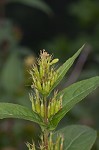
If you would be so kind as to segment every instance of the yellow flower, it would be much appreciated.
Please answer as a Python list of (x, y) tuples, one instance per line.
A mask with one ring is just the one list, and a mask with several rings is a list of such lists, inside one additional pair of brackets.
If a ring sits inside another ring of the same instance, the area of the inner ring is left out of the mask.
[(43, 95), (48, 95), (53, 85), (57, 79), (58, 75), (57, 71), (56, 71), (54, 66), (58, 61), (58, 59), (52, 59), (52, 55), (50, 55), (44, 50), (42, 51), (40, 51), (40, 56), (38, 60), (37, 61), (37, 65), (35, 64), (30, 71), (31, 77), (32, 75), (33, 84), (33, 88), (35, 88)]

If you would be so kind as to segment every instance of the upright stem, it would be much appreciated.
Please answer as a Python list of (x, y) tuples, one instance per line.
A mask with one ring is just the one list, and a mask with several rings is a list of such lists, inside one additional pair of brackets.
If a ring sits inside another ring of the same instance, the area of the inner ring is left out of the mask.
[[(45, 95), (44, 100), (44, 110), (45, 116), (44, 117), (44, 121), (47, 127), (48, 122), (48, 118), (47, 109), (47, 100)], [(44, 131), (44, 144), (45, 150), (48, 150), (48, 130), (46, 128)]]

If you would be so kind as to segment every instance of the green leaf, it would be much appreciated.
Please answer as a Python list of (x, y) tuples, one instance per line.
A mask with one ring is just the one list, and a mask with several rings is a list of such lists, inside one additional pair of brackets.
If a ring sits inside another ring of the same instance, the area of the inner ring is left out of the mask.
[(85, 45), (83, 45), (71, 58), (69, 58), (62, 66), (61, 65), (57, 71), (58, 73), (58, 77), (56, 81), (51, 90), (52, 91), (59, 83), (63, 78), (67, 72), (73, 64), (76, 58), (78, 57)]
[(96, 131), (86, 126), (78, 125), (72, 125), (68, 126), (56, 132), (55, 135), (56, 135), (60, 133), (63, 135), (64, 139), (64, 148), (62, 149), (67, 150), (90, 150), (92, 147), (96, 139), (97, 135)]
[(19, 3), (32, 7), (39, 9), (43, 11), (48, 14), (52, 13), (52, 10), (50, 8), (44, 1), (40, 0), (9, 0), (6, 2), (13, 2), (17, 3), (15, 2)]
[(2, 86), (5, 90), (6, 92), (10, 93), (14, 93), (22, 86), (24, 82), (24, 78), (22, 65), (21, 61), (17, 52), (13, 52), (9, 57), (3, 68), (1, 75), (1, 82)]
[(59, 122), (72, 107), (76, 105), (75, 104), (79, 102), (83, 99), (90, 93), (98, 87), (99, 87), (99, 76), (98, 76), (96, 77), (95, 77), (81, 81), (78, 82), (73, 84), (70, 86), (66, 88), (60, 92), (59, 92), (58, 96), (63, 95), (63, 101), (62, 108), (57, 114), (52, 117), (48, 127), (51, 129), (53, 129), (57, 126)]
[(8, 103), (0, 103), (0, 119), (9, 118), (16, 118), (23, 119), (35, 122), (41, 125), (43, 125), (43, 123), (41, 119), (36, 113), (31, 110), (30, 110), (26, 107), (16, 104)]

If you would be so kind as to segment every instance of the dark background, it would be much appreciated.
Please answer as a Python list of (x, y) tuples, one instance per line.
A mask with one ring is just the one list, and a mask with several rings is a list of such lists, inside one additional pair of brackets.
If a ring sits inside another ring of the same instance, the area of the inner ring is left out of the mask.
[[(37, 4), (37, 0), (32, 0), (22, 1), (22, 0), (15, 2), (12, 0), (1, 0), (0, 3), (0, 102), (10, 102), (17, 103), (31, 107), (31, 104), (28, 97), (28, 94), (30, 90), (31, 81), (29, 75), (27, 71), (30, 68), (31, 64), (35, 62), (35, 56), (38, 56), (40, 49), (46, 49), (48, 52), (53, 54), (55, 58), (60, 58), (60, 64), (62, 63), (71, 56), (85, 43), (87, 43), (82, 53), (79, 58), (61, 83), (58, 88), (61, 89), (79, 80), (91, 77), (99, 74), (99, 0), (90, 0), (39, 0)], [(32, 138), (37, 140), (40, 131), (39, 127), (35, 124), (25, 121), (10, 119), (5, 119), (0, 121), (0, 150), (19, 150), (26, 149), (25, 142), (29, 141), (30, 143)], [(74, 107), (60, 123), (58, 127), (59, 128), (68, 124), (84, 124), (95, 128), (98, 132), (99, 128), (99, 88), (94, 93), (90, 94), (84, 101)], [(94, 145), (93, 150), (99, 150), (99, 140), (97, 139), (95, 146)]]

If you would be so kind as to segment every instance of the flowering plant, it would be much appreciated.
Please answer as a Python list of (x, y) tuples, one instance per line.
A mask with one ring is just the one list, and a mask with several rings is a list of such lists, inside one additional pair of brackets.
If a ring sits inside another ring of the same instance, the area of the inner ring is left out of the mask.
[(59, 131), (54, 132), (57, 126), (60, 121), (73, 106), (84, 98), (99, 86), (99, 76), (84, 80), (73, 84), (68, 87), (67, 87), (61, 91), (55, 90), (55, 88), (63, 78), (67, 72), (81, 52), (84, 46), (82, 46), (78, 51), (61, 66), (57, 69), (56, 65), (59, 60), (57, 59), (53, 59), (53, 56), (49, 54), (44, 50), (40, 52), (40, 56), (37, 60), (37, 64), (34, 64), (29, 72), (31, 76), (32, 80), (32, 84), (31, 87), (33, 91), (32, 93), (29, 93), (29, 97), (31, 102), (32, 107), (31, 111), (26, 107), (16, 104), (6, 103), (0, 103), (0, 117), (1, 119), (6, 118), (17, 118), (24, 119), (38, 123), (40, 125), (42, 132), (40, 138), (39, 146), (37, 147), (34, 142), (31, 144), (27, 142), (27, 146), (29, 150), (38, 150), (36, 149), (45, 150), (89, 150), (92, 146), (96, 138), (96, 131), (88, 127), (83, 126), (79, 125), (74, 125), (68, 126), (64, 128)]

